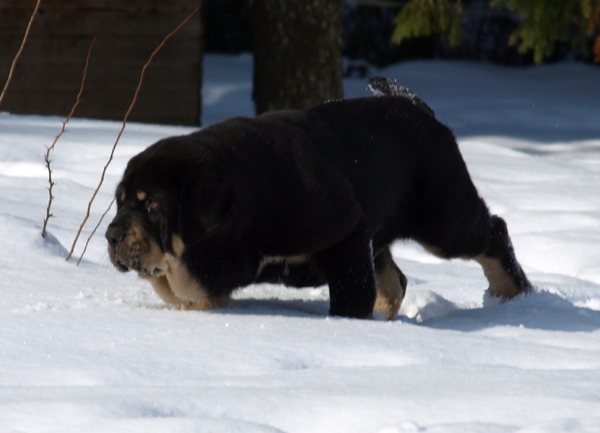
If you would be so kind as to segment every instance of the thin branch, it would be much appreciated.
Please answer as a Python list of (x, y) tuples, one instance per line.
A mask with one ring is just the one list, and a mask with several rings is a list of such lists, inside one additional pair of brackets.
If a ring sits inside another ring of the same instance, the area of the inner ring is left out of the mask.
[(53, 191), (54, 183), (52, 177), (52, 171), (50, 166), (49, 151), (47, 150), (45, 157), (45, 164), (48, 171), (48, 177), (49, 185), (48, 189), (49, 197), (48, 203), (46, 211), (46, 215), (44, 219), (43, 224), (41, 235), (45, 238), (47, 234), (47, 225), (50, 218), (54, 216), (51, 212), (51, 207), (54, 197), (52, 191)]
[(47, 149), (45, 156), (45, 161), (46, 167), (48, 170), (49, 190), (49, 200), (46, 212), (46, 216), (44, 219), (42, 231), (42, 237), (46, 237), (47, 233), (47, 225), (49, 220), (53, 215), (51, 212), (51, 207), (54, 197), (52, 193), (54, 183), (52, 177), (50, 154), (58, 141), (65, 132), (66, 128), (81, 100), (81, 97), (84, 89), (91, 53), (97, 38), (94, 37), (89, 47), (79, 91), (77, 95), (76, 101), (66, 119), (63, 121), (61, 130), (52, 143)]
[(113, 198), (105, 212), (102, 215), (97, 224), (88, 238), (86, 242), (82, 253), (80, 257), (77, 262), (77, 267), (80, 264), (91, 240), (94, 235), (101, 224), (103, 220), (108, 213), (112, 207), (116, 200), (116, 198)]
[(36, 16), (42, 0), (37, 0), (36, 5), (32, 13), (21, 44), (19, 49), (13, 60), (6, 83), (0, 96), (0, 105), (1, 105), (13, 76), (14, 70), (23, 50), (27, 40), (33, 23)]
[(174, 30), (165, 37), (151, 55), (147, 62), (143, 66), (139, 81), (132, 101), (125, 115), (121, 129), (112, 148), (109, 158), (103, 169), (99, 183), (92, 196), (88, 204), (86, 215), (80, 226), (66, 259), (68, 261), (72, 256), (78, 240), (85, 225), (90, 215), (92, 205), (104, 181), (107, 170), (113, 159), (116, 148), (125, 129), (129, 117), (137, 101), (138, 96), (142, 86), (144, 77), (147, 69), (155, 57), (169, 39), (177, 33), (181, 28), (185, 26), (194, 15), (200, 10), (198, 6), (194, 11), (187, 16)]

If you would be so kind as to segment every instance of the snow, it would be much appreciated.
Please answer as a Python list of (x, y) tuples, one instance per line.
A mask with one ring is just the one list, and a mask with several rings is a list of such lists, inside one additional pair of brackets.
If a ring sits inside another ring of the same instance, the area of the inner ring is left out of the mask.
[[(268, 284), (240, 290), (228, 308), (207, 312), (178, 312), (160, 301), (146, 282), (114, 270), (107, 257), (103, 222), (79, 267), (64, 260), (121, 125), (117, 122), (73, 119), (51, 156), (55, 179), (53, 215), (46, 240), (40, 234), (48, 193), (43, 154), (61, 128), (62, 118), (0, 114), (0, 292), (0, 432), (227, 432), (513, 433), (600, 432), (600, 110), (597, 67), (570, 62), (521, 70), (476, 63), (420, 61), (401, 64), (371, 73), (391, 77), (423, 98), (436, 112), (436, 116), (454, 129), (475, 183), (493, 211), (507, 220), (518, 258), (535, 286), (535, 293), (504, 303), (484, 303), (485, 279), (476, 263), (436, 259), (411, 241), (393, 247), (394, 258), (409, 279), (409, 290), (397, 321), (364, 321), (327, 317), (327, 288), (294, 290)], [(237, 114), (251, 114), (251, 57), (207, 57), (204, 96), (204, 125)], [(127, 159), (161, 137), (189, 132), (190, 128), (129, 123), (75, 254), (76, 257), (111, 198)], [(364, 80), (345, 80), (346, 96), (367, 95)]]

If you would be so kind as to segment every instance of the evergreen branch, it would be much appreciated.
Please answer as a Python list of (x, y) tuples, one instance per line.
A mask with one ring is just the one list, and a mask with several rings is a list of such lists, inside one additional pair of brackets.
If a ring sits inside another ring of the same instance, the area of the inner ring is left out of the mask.
[(579, 47), (585, 55), (589, 55), (589, 46), (585, 38), (593, 33), (598, 24), (600, 9), (600, 0), (565, 0), (551, 4), (544, 0), (492, 0), (492, 7), (505, 7), (517, 14), (521, 20), (520, 24), (510, 37), (511, 44), (518, 44), (520, 53), (532, 52), (535, 62), (540, 64), (553, 53), (558, 43), (569, 43), (575, 48)]
[(462, 32), (461, 23), (463, 15), (462, 0), (409, 0), (397, 15), (395, 19), (395, 27), (392, 37), (392, 41), (397, 44), (401, 44), (404, 40), (415, 37), (427, 37), (435, 35), (440, 35), (447, 38), (452, 46), (456, 46), (460, 44), (462, 37)]

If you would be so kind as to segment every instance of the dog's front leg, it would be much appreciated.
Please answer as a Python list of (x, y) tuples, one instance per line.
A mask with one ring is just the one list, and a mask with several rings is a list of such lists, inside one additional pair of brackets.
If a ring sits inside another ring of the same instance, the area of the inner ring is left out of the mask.
[(359, 318), (371, 318), (376, 297), (376, 288), (372, 252), (371, 240), (368, 234), (366, 224), (362, 221), (349, 236), (334, 246), (315, 255), (315, 260), (325, 276), (329, 285), (330, 301), (330, 315), (341, 316)]

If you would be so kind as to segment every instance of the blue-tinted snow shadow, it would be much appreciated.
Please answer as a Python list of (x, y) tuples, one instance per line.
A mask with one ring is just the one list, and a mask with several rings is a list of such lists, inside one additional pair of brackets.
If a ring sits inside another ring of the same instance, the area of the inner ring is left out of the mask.
[(316, 317), (323, 318), (328, 316), (329, 306), (329, 301), (317, 300), (303, 300), (253, 299), (245, 299), (243, 300), (232, 300), (227, 307), (217, 310), (220, 314), (253, 315), (296, 317), (301, 317), (312, 318)]
[[(538, 146), (534, 149), (526, 147), (516, 149), (528, 154), (541, 155), (550, 154), (554, 153), (552, 145), (587, 140), (596, 140), (600, 135), (600, 128), (589, 128), (563, 127), (559, 128), (551, 126), (545, 127), (527, 127), (516, 125), (485, 125), (469, 123), (445, 122), (451, 128), (456, 136), (462, 139), (485, 136), (503, 137), (537, 142), (549, 147), (547, 150)], [(593, 154), (598, 154), (598, 148), (590, 148), (582, 152)]]
[(469, 332), (499, 326), (510, 326), (552, 331), (575, 332), (592, 332), (600, 329), (600, 311), (575, 306), (569, 301), (558, 295), (541, 291), (519, 296), (520, 297), (497, 305), (474, 309), (457, 309), (444, 316), (433, 318), (422, 322), (421, 325), (433, 328), (455, 330)]
[[(66, 258), (69, 252), (55, 236), (49, 231), (48, 231), (45, 238), (36, 238), (36, 244), (40, 245), (44, 249), (51, 255), (57, 257)], [(92, 266), (95, 264), (94, 262), (81, 257), (81, 256), (74, 255), (70, 258), (70, 262), (79, 265), (88, 265)]]
[(46, 237), (40, 238), (42, 239), (36, 238), (36, 241), (41, 244), (43, 248), (50, 252), (54, 256), (66, 257), (68, 251), (61, 243), (51, 232), (47, 231), (46, 233)]
[[(448, 308), (447, 313), (421, 322), (401, 315), (396, 320), (400, 322), (433, 328), (471, 332), (499, 326), (508, 326), (551, 331), (576, 332), (592, 332), (600, 329), (600, 311), (579, 307), (558, 295), (547, 292), (536, 292), (496, 305), (472, 309)], [(328, 318), (329, 301), (318, 300), (244, 299), (242, 300), (232, 300), (227, 307), (212, 312), (219, 314), (292, 317), (299, 318)], [(376, 314), (375, 319), (380, 321), (384, 319)]]

